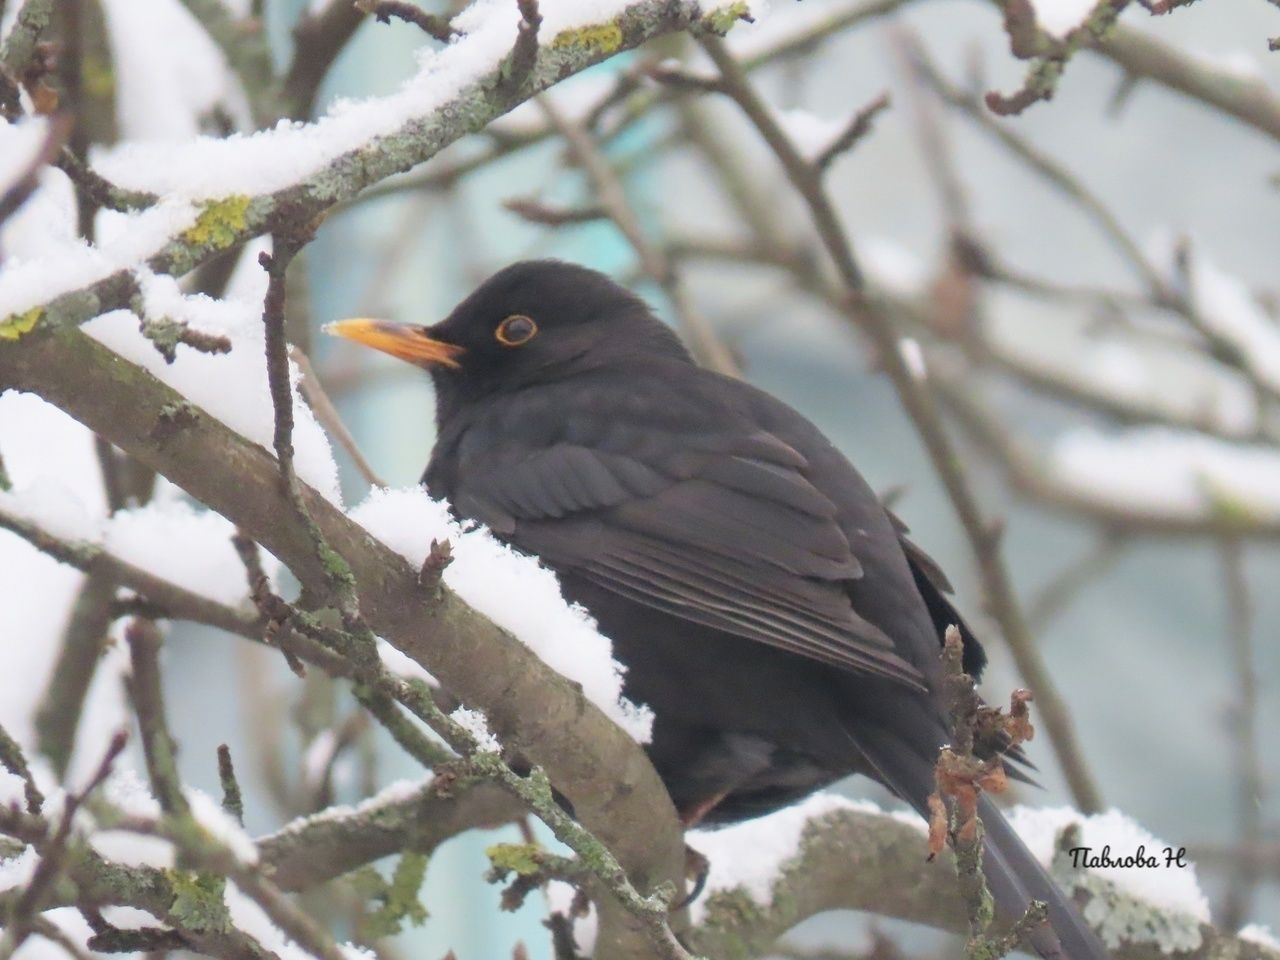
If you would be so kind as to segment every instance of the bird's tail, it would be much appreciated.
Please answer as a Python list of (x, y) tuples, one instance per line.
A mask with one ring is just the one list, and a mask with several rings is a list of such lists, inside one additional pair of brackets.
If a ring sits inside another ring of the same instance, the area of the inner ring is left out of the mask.
[[(984, 796), (979, 801), (979, 813), (984, 829), (984, 874), (1000, 915), (1009, 922), (1021, 916), (1033, 900), (1044, 901), (1048, 907), (1049, 924), (1041, 926), (1029, 936), (1030, 945), (1046, 960), (1108, 960), (1106, 949), (1070, 899), (1064, 894), (1018, 837), (992, 801)], [(859, 729), (856, 739), (863, 755), (887, 786), (927, 818), (927, 799), (934, 790), (933, 764), (898, 738), (880, 731)]]

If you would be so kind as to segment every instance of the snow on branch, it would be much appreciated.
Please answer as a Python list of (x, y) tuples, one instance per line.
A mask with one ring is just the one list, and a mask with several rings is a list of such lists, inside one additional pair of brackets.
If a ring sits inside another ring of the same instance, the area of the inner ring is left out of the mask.
[(1206, 436), (1156, 428), (1139, 428), (1108, 434), (1089, 428), (1078, 428), (1061, 436), (1052, 447), (1052, 473), (1080, 500), (1174, 521), (1218, 519), (1228, 526), (1233, 522), (1244, 528), (1276, 525), (1280, 520), (1280, 455), (1271, 447), (1236, 445)]
[(130, 144), (100, 161), (96, 172), (163, 195), (157, 206), (125, 217), (107, 250), (69, 238), (58, 253), (8, 266), (0, 280), (0, 334), (13, 338), (36, 327), (77, 324), (109, 310), (127, 307), (140, 288), (133, 270), (144, 265), (156, 273), (182, 275), (216, 254), (264, 233), (294, 233), (333, 206), (377, 182), (424, 162), (468, 132), (474, 132), (539, 91), (610, 56), (662, 34), (678, 30), (725, 31), (747, 8), (742, 2), (708, 10), (696, 2), (578, 0), (557, 3), (544, 13), (537, 54), (518, 88), (503, 84), (504, 70), (519, 33), (520, 11), (505, 0), (479, 0), (453, 21), (466, 35), (443, 48), (423, 53), (418, 72), (396, 94), (359, 103), (340, 103), (323, 119), (310, 125), (283, 122), (270, 131), (222, 139), (202, 138), (185, 145)]
[(451, 519), (446, 503), (431, 500), (421, 487), (411, 489), (375, 491), (350, 513), (352, 518), (420, 569), (426, 559), (433, 541), (451, 543), (453, 560), (442, 570), (442, 581), (474, 609), (513, 634), (558, 672), (582, 686), (585, 695), (640, 743), (649, 741), (652, 713), (622, 697), (623, 668), (612, 657), (610, 642), (596, 631), (594, 622), (583, 608), (568, 605), (563, 599), (554, 574), (531, 557), (517, 553), (496, 541), (486, 530), (467, 527)]
[[(712, 869), (705, 901), (695, 905), (691, 945), (709, 957), (764, 955), (779, 936), (807, 917), (832, 909), (860, 910), (955, 931), (968, 929), (950, 853), (928, 863), (924, 825), (913, 815), (883, 812), (873, 804), (819, 794), (792, 808), (720, 831), (690, 834), (690, 846), (708, 855)], [(1280, 960), (1280, 953), (1263, 940), (1221, 934), (1207, 923), (1207, 904), (1196, 882), (1194, 867), (1166, 864), (1165, 845), (1116, 810), (1089, 818), (1069, 809), (1014, 808), (1009, 819), (1031, 850), (1065, 887), (1085, 899), (1084, 915), (1097, 926), (1117, 960), (1158, 956), (1190, 960), (1225, 958)], [(1078, 867), (1060, 845), (1087, 846), (1096, 858), (1109, 843), (1112, 858), (1135, 852), (1140, 843), (1157, 866), (1085, 867), (1084, 854), (1077, 854)], [(1063, 832), (1074, 823), (1078, 832)]]

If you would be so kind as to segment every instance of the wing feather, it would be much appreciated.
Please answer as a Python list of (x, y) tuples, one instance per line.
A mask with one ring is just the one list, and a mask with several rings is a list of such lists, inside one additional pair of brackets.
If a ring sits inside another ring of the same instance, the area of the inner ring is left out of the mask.
[(855, 609), (851, 584), (865, 576), (839, 506), (808, 480), (809, 459), (777, 435), (729, 409), (714, 410), (673, 396), (641, 405), (633, 396), (605, 390), (597, 404), (575, 394), (572, 412), (562, 419), (533, 415), (545, 407), (506, 406), (457, 433), (446, 486), (459, 513), (487, 524), (497, 535), (560, 569), (574, 571), (606, 589), (672, 615), (853, 672), (882, 676), (922, 690), (924, 678), (885, 634)]
[(918, 689), (924, 685), (918, 671), (896, 654), (892, 640), (853, 609), (845, 584), (863, 572), (835, 518), (836, 507), (803, 478), (800, 455), (780, 453), (779, 441), (753, 436), (738, 454), (722, 437), (712, 450), (684, 447), (679, 458), (649, 464), (637, 456), (562, 442), (491, 458), (470, 457), (457, 500), (464, 509), (515, 545), (543, 557), (553, 566), (574, 569), (600, 586), (664, 612), (851, 671), (888, 677)]

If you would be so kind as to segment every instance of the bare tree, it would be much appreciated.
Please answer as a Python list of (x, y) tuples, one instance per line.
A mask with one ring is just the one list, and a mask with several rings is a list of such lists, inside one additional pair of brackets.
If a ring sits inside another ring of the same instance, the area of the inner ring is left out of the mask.
[[(429, 856), (449, 838), (516, 822), (526, 839), (487, 850), (506, 908), (546, 889), (556, 958), (808, 955), (780, 938), (809, 916), (849, 908), (966, 934), (969, 956), (998, 956), (1016, 947), (1020, 929), (987, 935), (965, 861), (893, 814), (825, 797), (739, 830), (789, 836), (785, 854), (739, 878), (754, 854), (748, 832), (709, 838), (710, 889), (687, 908), (685, 836), (644, 750), (644, 709), (622, 701), (610, 657), (564, 652), (569, 640), (605, 644), (524, 559), (509, 581), (466, 597), (454, 575), (502, 552), (411, 490), (379, 495), (357, 510), (344, 510), (326, 434), (371, 489), (383, 486), (338, 412), (374, 375), (312, 349), (308, 246), (328, 229), (326, 217), (394, 198), (407, 212), (399, 239), (380, 252), (375, 289), (402, 268), (424, 200), (457, 198), (469, 179), (553, 143), (558, 177), (487, 199), (552, 238), (609, 226), (632, 253), (633, 279), (656, 290), (699, 362), (736, 377), (753, 373), (699, 277), (753, 274), (852, 332), (893, 388), (962, 529), (991, 628), (1035, 699), (1036, 719), (1086, 830), (1107, 796), (1036, 636), (1135, 543), (1160, 538), (1211, 544), (1218, 553), (1225, 610), (1222, 648), (1237, 690), (1230, 729), (1239, 827), (1233, 846), (1203, 851), (1228, 879), (1216, 926), (1071, 862), (1079, 828), (1062, 830), (1052, 864), (1119, 957), (1280, 958), (1277, 946), (1237, 934), (1276, 866), (1274, 825), (1266, 822), (1254, 606), (1245, 554), (1280, 534), (1280, 330), (1273, 296), (1238, 283), (1187, 236), (1153, 252), (1071, 168), (1010, 118), (1044, 110), (1077, 57), (1103, 58), (1123, 72), (1122, 100), (1137, 82), (1160, 85), (1266, 140), (1280, 139), (1280, 100), (1265, 86), (1118, 21), (1128, 2), (1105, 0), (1064, 28), (1027, 0), (998, 3), (1010, 52), (1028, 67), (1012, 93), (941, 68), (903, 13), (909, 0), (814, 1), (745, 29), (749, 4), (662, 0), (479, 2), (464, 11), (382, 0), (316, 2), (292, 24), (287, 57), (272, 51), (264, 2), (27, 0), (10, 10), (0, 56), (0, 257), (0, 414), (36, 433), (50, 416), (92, 438), (92, 476), (38, 444), (0, 463), (0, 516), (15, 583), (39, 555), (82, 574), (54, 597), (34, 574), (12, 617), (45, 604), (59, 631), (46, 682), (5, 654), (32, 700), (17, 732), (1, 730), (0, 960), (42, 941), (79, 960), (93, 952), (193, 952), (221, 958), (397, 956), (393, 933), (427, 918), (419, 896)], [(285, 758), (286, 712), (256, 674), (242, 682), (259, 724), (253, 778), (276, 806), (277, 830), (247, 834), (243, 758), (218, 750), (219, 803), (189, 785), (179, 767), (161, 648), (183, 622), (248, 642), (296, 674), (298, 771)], [(961, 122), (1074, 208), (1129, 277), (1128, 284), (1029, 274), (989, 236), (952, 141)], [(832, 181), (887, 114), (906, 117), (944, 224), (940, 259), (914, 287), (869, 262)], [(877, 23), (893, 57), (895, 93), (870, 95), (833, 122), (778, 108), (766, 74), (808, 70), (825, 49)], [(994, 471), (1009, 492), (1088, 531), (1096, 544), (1030, 598), (1016, 586), (998, 518), (973, 477)], [(1130, 363), (1175, 375), (1118, 381), (1078, 358), (1051, 363), (993, 333), (988, 301), (1004, 294), (1036, 298)], [(324, 83), (362, 23), (381, 43), (410, 36), (423, 47), (418, 71), (399, 92), (312, 118)], [(166, 146), (147, 145), (134, 70), (167, 44), (217, 64), (222, 86), (185, 90), (189, 128)], [(628, 175), (677, 156), (725, 209), (716, 226), (695, 230), (640, 208)], [(1047, 451), (992, 396), (1008, 387), (1069, 409), (1081, 429)], [(391, 744), (423, 769), (420, 781), (379, 789), (375, 760)], [(628, 133), (651, 118), (667, 125), (651, 157), (620, 151)], [(103, 503), (87, 518), (58, 499), (50, 473)], [(334, 773), (345, 759), (359, 765), (358, 805), (341, 805)], [(515, 595), (554, 607), (550, 628), (526, 628)], [(121, 711), (94, 712), (100, 685), (115, 685)], [(0, 651), (30, 642), (5, 623)], [(559, 85), (607, 60), (610, 73)], [(396, 856), (390, 877), (369, 865)], [(1176, 3), (1141, 4), (1154, 16)]]

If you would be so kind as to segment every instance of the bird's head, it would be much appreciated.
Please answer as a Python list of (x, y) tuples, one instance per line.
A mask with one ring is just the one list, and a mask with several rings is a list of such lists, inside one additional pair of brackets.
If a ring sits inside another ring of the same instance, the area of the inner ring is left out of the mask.
[(357, 341), (427, 369), (432, 375), (442, 409), (460, 401), (471, 400), (651, 355), (688, 360), (688, 355), (675, 336), (639, 298), (601, 273), (560, 260), (521, 261), (494, 274), (458, 305), (443, 321), (427, 327), (363, 319), (340, 321), (324, 328), (331, 334)]

